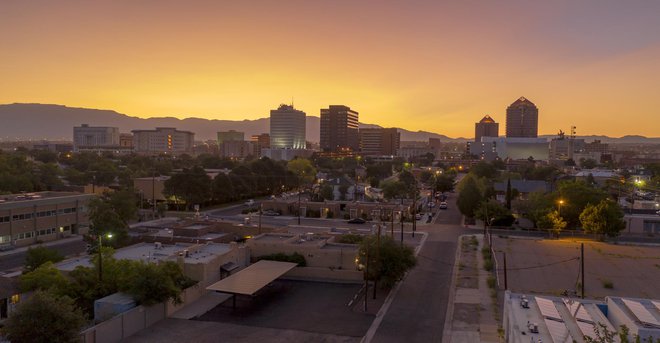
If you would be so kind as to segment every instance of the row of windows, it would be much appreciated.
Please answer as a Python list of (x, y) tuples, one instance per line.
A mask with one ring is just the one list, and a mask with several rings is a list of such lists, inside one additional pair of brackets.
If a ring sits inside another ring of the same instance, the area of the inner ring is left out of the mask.
[[(35, 231), (20, 233), (15, 236), (15, 240), (27, 239), (32, 238), (36, 236), (41, 236), (54, 234), (58, 231), (57, 230), (56, 228), (50, 228), (46, 229), (43, 229)], [(61, 231), (69, 231), (71, 227), (67, 226), (61, 228)]]
[[(36, 218), (53, 216), (74, 213), (78, 210), (74, 206), (73, 208), (69, 208), (54, 210), (43, 211), (35, 213), (17, 214), (12, 216), (11, 219), (14, 221), (27, 220), (32, 219), (36, 216)], [(0, 216), (0, 223), (5, 222), (10, 222), (10, 216)]]

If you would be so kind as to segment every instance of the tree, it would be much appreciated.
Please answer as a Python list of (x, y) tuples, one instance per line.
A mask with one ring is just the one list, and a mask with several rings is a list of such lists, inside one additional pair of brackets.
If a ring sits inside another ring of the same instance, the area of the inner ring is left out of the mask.
[(487, 201), (483, 201), (475, 211), (474, 214), (475, 217), (483, 221), (488, 225), (499, 226), (511, 226), (515, 219), (512, 215), (510, 211), (496, 200), (494, 199), (490, 199)]
[(562, 199), (566, 202), (562, 207), (562, 217), (567, 221), (569, 226), (574, 227), (578, 226), (580, 222), (579, 216), (588, 204), (597, 204), (601, 201), (607, 198), (607, 194), (602, 190), (588, 185), (582, 181), (563, 181), (559, 183), (558, 194), (553, 194), (552, 201), (554, 207), (558, 199)]
[(510, 210), (511, 208), (511, 203), (513, 196), (512, 190), (511, 187), (511, 180), (509, 179), (508, 178), (507, 183), (506, 193), (505, 196), (506, 208)]
[(164, 183), (164, 192), (166, 196), (173, 196), (181, 198), (186, 203), (186, 208), (190, 210), (196, 204), (201, 205), (210, 199), (211, 193), (211, 181), (204, 169), (198, 166), (191, 168), (184, 168), (182, 172), (173, 175)]
[(480, 161), (480, 162), (470, 168), (470, 173), (480, 178), (493, 179), (497, 176), (497, 170), (493, 164), (484, 161)]
[(593, 159), (587, 159), (581, 158), (580, 161), (580, 166), (584, 169), (593, 169), (597, 166), (597, 162)]
[(113, 234), (113, 240), (107, 243), (117, 246), (124, 243), (128, 237), (128, 222), (137, 215), (137, 205), (134, 199), (127, 198), (126, 193), (121, 194), (106, 193), (100, 197), (92, 199), (89, 204), (89, 217), (91, 230), (97, 237), (109, 234)]
[(8, 339), (13, 342), (33, 342), (37, 343), (44, 342), (76, 342), (80, 340), (80, 331), (85, 322), (85, 318), (80, 309), (75, 306), (69, 297), (60, 297), (40, 291), (35, 293), (26, 301), (21, 303), (7, 320), (5, 324), (4, 331)]
[(400, 181), (389, 180), (383, 182), (381, 186), (383, 191), (383, 196), (387, 199), (403, 198), (408, 194), (408, 190), (405, 184)]
[(446, 174), (444, 173), (440, 175), (436, 175), (435, 184), (435, 190), (441, 192), (450, 192), (454, 189), (455, 185), (455, 178), (453, 174)]
[(567, 222), (563, 220), (558, 211), (554, 210), (549, 212), (545, 215), (541, 217), (537, 223), (537, 227), (541, 229), (548, 230), (552, 231), (558, 238), (561, 231), (567, 226)]
[(316, 177), (317, 172), (310, 160), (302, 158), (298, 158), (288, 162), (287, 169), (297, 176), (299, 180), (301, 185), (306, 185), (312, 183)]
[(623, 220), (623, 213), (618, 205), (610, 200), (606, 199), (601, 201), (596, 205), (589, 204), (580, 215), (580, 221), (586, 232), (593, 233), (610, 237), (617, 237), (625, 227), (625, 223)]
[(177, 304), (182, 302), (180, 296), (184, 287), (194, 284), (195, 282), (184, 276), (182, 270), (176, 263), (169, 261), (158, 265), (146, 262), (138, 261), (131, 261), (130, 268), (125, 272), (128, 274), (123, 276), (131, 282), (120, 285), (120, 290), (132, 296), (137, 303), (147, 306), (170, 300)]
[(326, 184), (321, 187), (320, 192), (321, 197), (325, 200), (334, 200), (334, 188), (331, 186)]
[(416, 180), (413, 174), (406, 170), (405, 170), (400, 173), (399, 174), (398, 178), (401, 183), (409, 190), (407, 191), (412, 191), (416, 186)]
[(55, 250), (46, 247), (38, 246), (33, 248), (28, 248), (26, 255), (24, 273), (30, 272), (34, 270), (43, 264), (47, 262), (51, 262), (56, 263), (62, 261), (64, 258), (60, 253)]
[(467, 175), (461, 182), (461, 188), (457, 200), (457, 205), (462, 214), (469, 218), (474, 217), (475, 211), (480, 205), (484, 198), (479, 188), (475, 179), (472, 175)]
[(19, 289), (23, 292), (27, 292), (40, 290), (45, 291), (50, 291), (55, 294), (64, 295), (70, 284), (69, 280), (63, 275), (61, 271), (54, 266), (52, 262), (46, 262), (32, 271), (20, 276), (19, 283)]
[(369, 265), (369, 272), (368, 279), (375, 280), (382, 280), (382, 287), (391, 287), (404, 276), (407, 271), (416, 265), (416, 259), (412, 248), (394, 241), (391, 237), (387, 236), (380, 237), (380, 248), (378, 245), (378, 237), (370, 236), (364, 238), (360, 245), (358, 259), (358, 263), (364, 265)]

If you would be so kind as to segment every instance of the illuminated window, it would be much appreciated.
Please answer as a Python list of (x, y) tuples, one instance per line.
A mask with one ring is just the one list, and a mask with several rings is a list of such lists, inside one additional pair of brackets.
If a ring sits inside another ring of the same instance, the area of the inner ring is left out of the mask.
[(15, 294), (11, 296), (11, 304), (17, 304), (20, 300), (20, 294)]

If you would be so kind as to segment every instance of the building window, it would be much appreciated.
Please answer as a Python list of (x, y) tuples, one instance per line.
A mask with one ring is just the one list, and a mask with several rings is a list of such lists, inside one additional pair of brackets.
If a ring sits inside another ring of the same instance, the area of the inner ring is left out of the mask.
[(11, 296), (11, 304), (16, 304), (20, 302), (20, 294), (15, 294)]

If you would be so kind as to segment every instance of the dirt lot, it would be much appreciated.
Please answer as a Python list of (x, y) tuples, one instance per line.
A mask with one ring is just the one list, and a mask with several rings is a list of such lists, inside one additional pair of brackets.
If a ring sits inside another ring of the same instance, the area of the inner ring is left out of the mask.
[[(543, 240), (497, 237), (493, 236), (495, 250), (507, 252), (508, 288), (516, 292), (559, 294), (565, 290), (575, 290), (580, 294), (579, 271), (580, 241), (567, 239), (557, 240)], [(601, 298), (610, 295), (660, 299), (660, 247), (646, 246), (617, 245), (591, 241), (583, 241), (585, 248), (585, 293), (588, 298)], [(496, 252), (498, 273), (501, 283), (503, 279), (502, 252)]]

